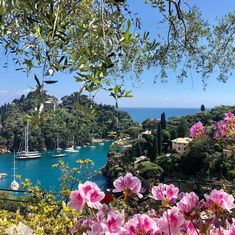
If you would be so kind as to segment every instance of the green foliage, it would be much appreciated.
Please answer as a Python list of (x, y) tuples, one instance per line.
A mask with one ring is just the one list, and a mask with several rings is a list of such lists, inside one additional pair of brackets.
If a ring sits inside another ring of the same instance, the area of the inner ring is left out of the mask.
[(159, 120), (153, 119), (146, 119), (144, 122), (143, 120), (142, 127), (144, 130), (148, 130), (152, 131), (157, 130), (159, 122)]
[(164, 177), (170, 177), (179, 176), (180, 171), (179, 166), (180, 158), (181, 158), (179, 154), (174, 154), (173, 153), (166, 155), (162, 155), (158, 156), (156, 160), (156, 164), (158, 164), (164, 171)]
[(157, 130), (157, 134), (158, 148), (158, 154), (160, 155), (162, 152), (162, 131), (161, 126), (159, 123)]
[[(84, 180), (83, 177), (87, 177), (88, 170), (91, 175), (91, 168), (92, 162), (89, 160), (78, 160), (78, 167), (71, 169), (61, 161), (53, 167), (57, 167), (62, 171), (61, 184), (61, 188), (62, 190), (60, 194), (56, 193), (56, 194), (42, 190), (37, 186), (33, 186), (30, 180), (26, 179), (21, 186), (27, 193), (21, 197), (14, 197), (8, 194), (4, 193), (0, 196), (9, 199), (15, 199), (16, 202), (5, 203), (1, 203), (0, 216), (0, 233), (5, 235), (4, 230), (14, 224), (21, 222), (33, 229), (35, 234), (72, 234), (72, 229), (80, 215), (78, 214), (67, 206), (68, 198), (70, 191), (73, 189), (74, 185), (79, 183), (78, 176), (79, 175), (80, 180)], [(18, 201), (25, 201), (19, 203)], [(13, 210), (13, 212), (9, 211)]]
[(161, 128), (162, 130), (166, 129), (166, 125), (165, 112), (164, 112), (162, 113), (161, 114)]
[(177, 130), (177, 137), (185, 137), (189, 135), (189, 127), (186, 121), (185, 120), (184, 118), (178, 125)]
[(155, 180), (160, 178), (163, 172), (163, 169), (161, 167), (154, 163), (150, 162), (146, 161), (148, 162), (141, 162), (138, 167), (139, 172), (140, 170), (140, 175), (145, 179), (151, 180), (149, 179), (155, 179)]
[(204, 112), (205, 111), (205, 107), (203, 103), (200, 108), (201, 112)]
[(190, 175), (203, 174), (207, 173), (207, 172), (209, 165), (209, 156), (208, 151), (211, 147), (211, 140), (209, 137), (205, 136), (205, 137), (194, 140), (188, 145), (188, 149), (189, 149), (186, 155), (182, 157), (180, 165), (181, 170), (183, 174)]
[[(92, 142), (92, 138), (108, 138), (108, 133), (112, 131), (116, 132), (118, 136), (133, 125), (133, 123), (129, 115), (125, 112), (121, 112), (110, 106), (106, 105), (98, 105), (86, 96), (78, 93), (74, 93), (70, 96), (64, 96), (60, 105), (55, 98), (44, 93), (40, 93), (40, 97), (41, 106), (45, 105), (40, 114), (40, 124), (35, 126), (34, 120), (30, 118), (30, 132), (29, 139), (30, 149), (44, 150), (45, 149), (54, 149), (56, 145), (56, 138), (58, 134), (60, 147), (66, 147), (71, 144), (74, 137), (74, 144), (80, 145)], [(27, 96), (23, 96), (19, 99), (15, 99), (12, 104), (3, 105), (0, 109), (0, 124), (2, 127), (0, 130), (0, 138), (1, 144), (11, 150), (14, 149), (18, 149), (20, 143), (23, 136), (23, 129), (26, 122), (26, 118), (34, 113), (38, 103), (38, 93), (34, 92), (30, 92)], [(46, 104), (49, 99), (53, 103)]]

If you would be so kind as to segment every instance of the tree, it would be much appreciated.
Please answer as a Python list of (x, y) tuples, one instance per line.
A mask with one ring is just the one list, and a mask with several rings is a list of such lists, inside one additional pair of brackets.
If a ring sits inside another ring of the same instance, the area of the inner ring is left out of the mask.
[(150, 160), (153, 162), (155, 162), (156, 159), (159, 154), (159, 151), (158, 146), (159, 148), (158, 141), (156, 134), (153, 139), (153, 151), (151, 156), (150, 154)]
[(187, 121), (185, 119), (181, 119), (181, 120), (178, 125), (177, 130), (178, 137), (183, 137), (188, 136), (189, 132), (189, 129)]
[(161, 126), (159, 123), (157, 130), (157, 135), (158, 149), (158, 155), (161, 155), (162, 153), (162, 133)]
[(203, 103), (200, 108), (201, 112), (204, 112), (205, 111), (205, 107)]
[[(141, 27), (141, 21), (128, 6), (128, 1), (120, 1), (84, 0), (80, 1), (70, 0), (52, 0), (46, 1), (36, 0), (32, 1), (24, 0), (0, 0), (0, 25), (0, 43), (6, 54), (12, 54), (18, 70), (29, 72), (36, 68), (41, 69), (41, 78), (37, 79), (37, 87), (41, 89), (45, 83), (52, 84), (57, 81), (51, 77), (57, 72), (68, 72), (80, 85), (80, 92), (85, 90), (92, 92), (101, 88), (109, 91), (111, 96), (116, 100), (123, 97), (130, 97), (130, 92), (125, 90), (124, 75), (129, 74), (139, 76), (145, 68), (156, 67), (160, 69), (160, 79), (164, 81), (171, 70), (178, 71), (177, 78), (181, 81), (188, 76), (188, 71), (194, 69), (201, 74), (205, 84), (209, 75), (217, 69), (219, 80), (226, 81), (235, 65), (234, 44), (234, 13), (229, 13), (222, 18), (216, 26), (211, 25), (203, 19), (199, 9), (195, 7), (188, 7), (187, 3), (183, 3), (179, 0), (174, 1), (158, 0), (149, 0), (145, 2), (160, 12), (161, 24), (169, 28), (165, 32), (153, 39), (148, 32), (139, 31)], [(105, 79), (111, 74), (114, 79)]]
[(156, 130), (159, 124), (159, 120), (155, 119), (147, 119), (143, 121), (142, 126), (144, 130), (148, 130), (152, 131)]
[(162, 130), (166, 128), (166, 121), (165, 116), (165, 112), (161, 113), (161, 128)]
[(183, 173), (187, 175), (195, 175), (199, 173), (199, 172), (204, 174), (208, 171), (209, 163), (208, 158), (209, 160), (209, 156), (208, 152), (210, 151), (211, 146), (211, 142), (212, 142), (210, 138), (206, 136), (207, 137), (200, 138), (191, 142), (188, 147), (189, 150), (186, 155), (181, 157), (180, 167)]

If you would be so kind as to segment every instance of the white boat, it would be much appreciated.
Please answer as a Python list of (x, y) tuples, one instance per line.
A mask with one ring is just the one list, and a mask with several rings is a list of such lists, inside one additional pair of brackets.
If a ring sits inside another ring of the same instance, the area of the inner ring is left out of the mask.
[(29, 151), (29, 145), (28, 147), (29, 137), (28, 139), (29, 133), (29, 127), (28, 122), (27, 120), (27, 124), (25, 128), (24, 129), (24, 150), (22, 150), (23, 146), (21, 143), (21, 145), (18, 152), (17, 151), (17, 155), (15, 159), (18, 160), (26, 160), (37, 159), (42, 157), (40, 153), (37, 151)]
[(79, 149), (81, 148), (81, 146), (77, 146), (74, 148)]
[(74, 149), (74, 146), (72, 146), (70, 147), (65, 149), (65, 152), (72, 153), (76, 153), (80, 151)]
[(74, 144), (74, 138), (73, 136), (72, 146), (65, 149), (65, 152), (72, 153), (76, 153), (80, 151), (76, 150), (75, 151)]
[(57, 134), (56, 145), (56, 150), (53, 154), (52, 157), (58, 158), (56, 157), (63, 157), (67, 155), (63, 153), (58, 153), (62, 150), (59, 146), (59, 137)]
[(14, 153), (14, 160), (13, 175), (14, 178), (10, 186), (12, 190), (16, 191), (17, 189), (18, 191), (19, 185), (19, 184), (16, 180), (16, 174), (15, 159), (16, 159), (15, 152)]
[(8, 176), (8, 174), (6, 173), (0, 173), (0, 179), (2, 179)]
[(104, 142), (102, 142), (100, 143), (98, 144), (102, 146), (104, 145)]
[(61, 153), (59, 154), (53, 154), (52, 157), (54, 158), (65, 157), (67, 155), (62, 153)]

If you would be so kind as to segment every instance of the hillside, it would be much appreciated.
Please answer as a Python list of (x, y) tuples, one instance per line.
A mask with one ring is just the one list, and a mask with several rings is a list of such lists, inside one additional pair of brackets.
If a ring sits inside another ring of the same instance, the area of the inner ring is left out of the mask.
[[(107, 138), (109, 132), (117, 132), (117, 134), (122, 132), (133, 124), (133, 121), (127, 113), (118, 111), (113, 107), (108, 105), (97, 104), (84, 95), (80, 95), (77, 93), (62, 97), (60, 104), (55, 97), (49, 95), (44, 92), (39, 94), (36, 92), (31, 92), (26, 96), (22, 95), (20, 99), (16, 99), (10, 104), (6, 104), (0, 107), (0, 144), (10, 150), (17, 149), (23, 136), (23, 131), (27, 118), (31, 119), (30, 124), (29, 146), (31, 150), (38, 150), (51, 149), (55, 148), (56, 142), (56, 136), (59, 135), (60, 143), (60, 147), (66, 147), (72, 144), (73, 137), (76, 145), (80, 145), (91, 142), (93, 138)], [(40, 118), (36, 124), (35, 118), (32, 118), (37, 112), (40, 113)]]

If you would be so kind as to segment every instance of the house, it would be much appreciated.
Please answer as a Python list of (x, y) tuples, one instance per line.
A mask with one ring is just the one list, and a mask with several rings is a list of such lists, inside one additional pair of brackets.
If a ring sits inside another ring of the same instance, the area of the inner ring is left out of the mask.
[(53, 98), (48, 98), (44, 103), (44, 109), (47, 110), (54, 110), (55, 112), (57, 105), (57, 103), (55, 99)]
[(171, 141), (172, 143), (172, 150), (174, 150), (181, 155), (185, 153), (187, 145), (192, 141), (192, 139), (187, 137), (183, 137), (185, 138), (177, 138)]

